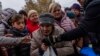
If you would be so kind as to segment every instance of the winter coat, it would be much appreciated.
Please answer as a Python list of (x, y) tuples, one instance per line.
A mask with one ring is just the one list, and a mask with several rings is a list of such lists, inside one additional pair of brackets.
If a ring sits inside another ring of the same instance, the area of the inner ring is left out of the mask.
[[(32, 33), (31, 47), (31, 56), (39, 56), (38, 49), (41, 45), (41, 41), (46, 37), (44, 36), (43, 35), (40, 30), (40, 29), (37, 30)], [(66, 42), (65, 41), (55, 44), (55, 47), (57, 51), (58, 55), (59, 56), (65, 56), (73, 53), (74, 51), (72, 46), (72, 42), (68, 41)], [(56, 26), (55, 25), (55, 30), (53, 32), (53, 36), (52, 34), (53, 38), (53, 39), (57, 36), (63, 33), (65, 31), (63, 29)]]
[(31, 33), (37, 29), (39, 28), (38, 24), (34, 24), (29, 20), (27, 20), (26, 25), (27, 28), (30, 33)]
[[(98, 19), (100, 16), (99, 15), (99, 11), (98, 13), (99, 9), (98, 7), (100, 7), (99, 4), (100, 4), (100, 0), (93, 0), (86, 8), (85, 13), (85, 17), (80, 23), (78, 27), (69, 32), (65, 32), (65, 33), (61, 35), (61, 40), (70, 40), (75, 39), (82, 36), (88, 35), (88, 32), (97, 33), (98, 33), (99, 36), (100, 30), (100, 24), (99, 26), (100, 22), (99, 24), (100, 19)], [(97, 5), (98, 5), (98, 6), (97, 7)], [(93, 7), (94, 6), (96, 7)], [(99, 39), (98, 38), (98, 40), (99, 40)]]
[[(19, 45), (8, 47), (7, 51), (8, 49), (8, 56), (30, 56), (30, 44), (19, 44)], [(22, 30), (24, 31), (20, 31), (14, 28), (11, 28), (9, 33), (13, 34), (12, 38), (13, 36), (13, 38), (16, 37), (14, 38), (19, 37), (23, 37), (29, 34), (28, 33), (28, 32), (26, 28), (24, 29)]]
[(20, 42), (24, 39), (22, 38), (14, 38), (2, 36), (0, 36), (0, 46), (13, 45), (15, 45), (16, 43), (16, 45), (20, 43), (22, 43)]
[(4, 36), (5, 30), (5, 26), (1, 21), (0, 23), (0, 36)]
[(6, 56), (7, 55), (7, 51), (5, 47), (5, 46), (12, 45), (16, 45), (20, 43), (23, 39), (24, 38), (18, 38), (20, 39), (16, 38), (7, 37), (3, 36), (5, 35), (6, 27), (7, 25), (2, 22), (4, 21), (0, 21), (0, 56)]
[(69, 31), (75, 28), (75, 26), (73, 22), (65, 15), (64, 15), (61, 20), (60, 22), (56, 20), (55, 21), (55, 27), (56, 25), (59, 26), (66, 31)]

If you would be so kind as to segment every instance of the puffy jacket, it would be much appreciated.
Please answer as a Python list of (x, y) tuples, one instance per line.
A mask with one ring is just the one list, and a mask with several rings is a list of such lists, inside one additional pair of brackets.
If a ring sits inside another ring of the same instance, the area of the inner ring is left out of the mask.
[[(33, 38), (32, 36), (31, 47), (31, 56), (39, 56), (38, 49), (41, 45), (42, 41), (45, 37), (42, 33), (40, 29), (37, 30), (32, 33)], [(55, 44), (55, 48), (57, 49), (58, 56), (65, 56), (73, 53), (74, 51), (74, 50), (72, 46), (72, 42), (70, 41), (66, 41), (68, 42), (65, 41), (63, 42), (62, 42)], [(57, 36), (63, 33), (65, 31), (63, 29), (56, 26), (54, 32), (53, 30), (53, 35), (51, 36), (54, 36), (53, 39)]]
[(70, 19), (65, 15), (64, 15), (61, 20), (60, 22), (56, 20), (55, 21), (55, 27), (56, 25), (59, 26), (66, 31), (69, 31), (75, 28), (75, 26), (73, 22), (70, 20), (72, 19)]
[(27, 20), (26, 25), (27, 28), (30, 33), (31, 33), (39, 28), (38, 24), (31, 24), (33, 23), (29, 20)]
[(84, 36), (88, 34), (88, 32), (99, 33), (100, 33), (100, 22), (99, 24), (100, 18), (99, 20), (100, 16), (99, 13), (100, 15), (99, 9), (100, 11), (100, 8), (97, 7), (100, 7), (100, 0), (93, 0), (87, 7), (85, 11), (85, 19), (84, 19), (80, 22), (79, 27), (76, 28), (68, 32), (65, 32), (65, 33), (61, 35), (61, 40), (70, 40), (75, 39), (79, 37)]

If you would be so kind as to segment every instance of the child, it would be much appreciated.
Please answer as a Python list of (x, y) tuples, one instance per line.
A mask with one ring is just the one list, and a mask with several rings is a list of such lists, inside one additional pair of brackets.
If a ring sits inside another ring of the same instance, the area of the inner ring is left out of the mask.
[[(28, 31), (25, 26), (25, 22), (23, 17), (19, 14), (14, 15), (11, 19), (11, 28), (8, 32), (8, 34), (6, 34), (6, 36), (19, 37), (29, 36)], [(31, 44), (20, 44), (17, 46), (13, 46), (13, 47), (8, 49), (8, 51), (10, 50), (10, 52), (8, 52), (9, 55), (10, 56), (15, 56), (13, 55), (18, 56), (30, 56), (29, 53), (30, 55), (29, 51), (30, 53), (30, 47), (29, 49), (30, 45)]]
[(25, 25), (26, 24), (27, 18), (27, 12), (24, 10), (20, 10), (19, 13), (20, 14), (22, 15), (25, 21)]

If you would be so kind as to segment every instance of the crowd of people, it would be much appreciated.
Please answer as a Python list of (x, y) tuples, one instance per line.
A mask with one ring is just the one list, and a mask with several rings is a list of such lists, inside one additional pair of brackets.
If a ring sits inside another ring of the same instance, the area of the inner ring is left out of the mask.
[(38, 11), (33, 9), (31, 11), (30, 9), (28, 13), (27, 14), (25, 10), (20, 10), (19, 12), (15, 12), (17, 11), (11, 8), (9, 8), (3, 9), (0, 13), (0, 56), (95, 56), (100, 55), (100, 47), (99, 43), (100, 37), (99, 31), (100, 25), (99, 27), (100, 15), (99, 9), (100, 5), (100, 0), (77, 0), (80, 4), (75, 3), (70, 7), (65, 8), (64, 12), (61, 8), (62, 8), (60, 4), (55, 2), (50, 4), (49, 7), (48, 11), (47, 13), (43, 13), (39, 15)]

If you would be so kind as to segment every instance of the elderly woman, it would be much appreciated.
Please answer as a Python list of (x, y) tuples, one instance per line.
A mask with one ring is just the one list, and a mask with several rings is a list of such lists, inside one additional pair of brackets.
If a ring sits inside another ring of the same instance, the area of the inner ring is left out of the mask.
[(28, 13), (28, 18), (26, 24), (27, 28), (29, 31), (31, 33), (37, 29), (39, 28), (38, 25), (38, 12), (35, 10), (30, 10)]

